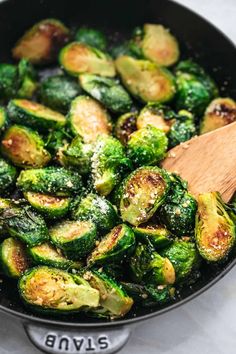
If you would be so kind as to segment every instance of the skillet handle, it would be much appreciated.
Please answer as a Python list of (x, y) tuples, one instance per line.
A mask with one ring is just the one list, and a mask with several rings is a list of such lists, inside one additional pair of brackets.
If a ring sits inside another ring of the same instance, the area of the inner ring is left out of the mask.
[(130, 336), (131, 332), (130, 328), (124, 327), (117, 327), (113, 328), (109, 327), (101, 328), (102, 327), (97, 328), (93, 327), (89, 328), (73, 328), (53, 327), (38, 326), (37, 324), (25, 323), (24, 326), (26, 333), (32, 343), (44, 353), (57, 354), (107, 354), (118, 352), (127, 342)]

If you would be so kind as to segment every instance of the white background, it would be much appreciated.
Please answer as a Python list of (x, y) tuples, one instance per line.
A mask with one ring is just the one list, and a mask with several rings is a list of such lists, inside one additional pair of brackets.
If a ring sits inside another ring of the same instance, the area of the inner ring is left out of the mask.
[[(121, 352), (121, 354), (128, 354), (132, 353), (139, 354), (156, 354), (160, 353), (171, 354), (185, 354), (189, 353), (194, 354), (236, 354), (236, 269), (233, 269), (229, 274), (211, 289), (199, 297), (184, 306), (169, 313), (142, 323), (134, 331), (132, 336), (128, 344)], [(193, 9), (205, 17), (221, 29), (236, 43), (236, 0), (179, 0), (179, 2)], [(17, 320), (0, 313), (0, 354), (39, 354), (38, 350), (34, 348), (26, 337), (23, 329), (21, 323)]]

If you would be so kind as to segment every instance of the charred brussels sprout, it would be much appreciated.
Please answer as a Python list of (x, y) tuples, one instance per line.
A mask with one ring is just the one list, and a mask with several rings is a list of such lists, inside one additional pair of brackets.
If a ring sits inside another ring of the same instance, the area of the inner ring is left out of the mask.
[(202, 257), (210, 262), (215, 262), (225, 260), (230, 252), (235, 243), (235, 226), (227, 210), (227, 208), (220, 196), (218, 192), (212, 192), (199, 195), (198, 200), (198, 210), (196, 220), (195, 236), (197, 247)]
[(194, 243), (190, 242), (180, 241), (174, 241), (172, 244), (163, 250), (160, 251), (160, 253), (163, 257), (167, 257), (171, 262), (174, 267), (176, 275), (176, 282), (181, 282), (186, 280), (193, 272), (198, 270), (200, 263), (200, 257), (198, 252)]
[(175, 281), (175, 271), (173, 266), (169, 259), (161, 257), (158, 253), (152, 250), (149, 246), (138, 244), (134, 254), (131, 258), (130, 263), (130, 269), (131, 277), (134, 281), (146, 283), (156, 285), (164, 285), (173, 284)]
[(171, 66), (177, 62), (180, 54), (179, 49), (178, 43), (176, 39), (170, 32), (170, 31), (161, 25), (155, 24), (144, 24), (143, 28), (138, 31), (136, 29), (134, 38), (132, 39), (133, 45), (139, 48), (144, 57), (157, 64), (163, 66)]
[(90, 193), (84, 198), (80, 202), (77, 208), (73, 212), (73, 218), (81, 220), (90, 220), (95, 223), (99, 232), (105, 232), (110, 230), (117, 224), (119, 219), (116, 211), (113, 205), (106, 199), (95, 194)]
[(33, 192), (25, 192), (24, 195), (25, 197), (34, 209), (35, 209), (45, 216), (46, 218), (51, 219), (55, 219), (63, 217), (68, 213), (70, 205), (70, 199), (65, 197), (57, 197), (50, 195)]
[(218, 98), (214, 100), (213, 100), (207, 108), (206, 110), (200, 126), (200, 133), (203, 134), (219, 128), (236, 121), (236, 102), (233, 100), (229, 98)]
[(147, 102), (151, 101), (160, 103), (170, 101), (173, 97), (175, 93), (175, 84), (174, 79), (172, 75), (167, 69), (157, 66), (153, 63), (146, 60), (138, 60), (128, 56), (120, 56), (116, 61), (116, 67), (124, 85), (131, 94), (143, 102)]
[(18, 85), (18, 74), (16, 66), (9, 64), (1, 63), (0, 66), (0, 99), (8, 99), (13, 97), (17, 95)]
[(176, 119), (174, 123), (172, 125), (168, 134), (169, 148), (175, 147), (177, 145), (181, 143), (191, 139), (193, 136), (197, 134), (196, 126), (195, 126), (194, 122), (194, 118), (192, 114), (187, 111), (183, 110), (181, 110), (178, 114)]
[(32, 97), (36, 91), (38, 86), (37, 81), (37, 76), (36, 72), (31, 64), (25, 59), (23, 59), (19, 62), (18, 67), (18, 74), (20, 85), (17, 93), (17, 97), (22, 98), (32, 98)]
[(6, 194), (13, 189), (17, 176), (17, 172), (15, 168), (7, 162), (4, 159), (0, 158), (0, 195), (4, 194), (5, 195)]
[(5, 129), (8, 122), (8, 119), (7, 114), (5, 108), (0, 106), (0, 134), (2, 130), (3, 132), (4, 130)]
[(81, 89), (77, 82), (72, 78), (66, 76), (60, 75), (55, 75), (57, 76), (52, 76), (45, 79), (42, 83), (40, 89), (40, 97), (42, 102), (47, 106), (58, 111), (66, 114), (68, 110), (73, 99), (77, 97), (81, 93)]
[(132, 101), (129, 95), (125, 90), (118, 82), (117, 80), (108, 78), (104, 78), (96, 75), (86, 74), (82, 74), (84, 75), (80, 75), (80, 83), (82, 88), (89, 94), (94, 98), (101, 102), (108, 109), (115, 113), (123, 113), (128, 111), (131, 109)]
[(132, 133), (137, 130), (137, 124), (136, 126), (137, 116), (138, 112), (128, 112), (130, 113), (126, 113), (119, 117), (116, 123), (115, 128), (115, 134), (116, 138), (120, 140), (120, 142), (124, 145), (126, 145)]
[(1, 267), (6, 275), (13, 278), (19, 278), (24, 272), (26, 270), (30, 267), (30, 262), (28, 257), (27, 254), (25, 245), (18, 240), (17, 240), (13, 238), (6, 238), (0, 246), (0, 261)]
[(34, 131), (29, 128), (17, 125), (13, 125), (6, 131), (3, 137), (1, 144), (1, 149), (3, 156), (10, 160), (14, 165), (24, 168), (33, 168), (42, 167), (48, 164), (51, 158), (50, 153), (44, 149), (44, 142), (36, 131)]
[(156, 250), (158, 250), (162, 248), (167, 246), (173, 242), (174, 236), (172, 233), (163, 226), (159, 225), (151, 224), (152, 223), (148, 224), (143, 224), (134, 228), (133, 229), (134, 232), (136, 237), (140, 242), (148, 244), (150, 243)]
[(89, 97), (85, 96), (80, 96), (73, 100), (72, 102), (68, 117), (68, 118), (72, 133), (76, 136), (76, 135), (80, 135), (85, 143), (90, 143), (95, 141), (99, 135), (109, 135), (111, 131), (112, 125), (111, 127), (110, 116), (100, 103)]
[(51, 227), (49, 231), (51, 240), (55, 246), (63, 250), (68, 257), (72, 259), (79, 259), (84, 257), (89, 254), (92, 250), (94, 248), (97, 234), (96, 233), (96, 228), (95, 224), (90, 221), (83, 220), (77, 221), (70, 221), (66, 220), (55, 225)]
[(42, 312), (58, 314), (77, 312), (86, 309), (96, 308), (99, 304), (99, 292), (91, 287), (89, 284), (77, 275), (75, 276), (62, 270), (45, 266), (32, 268), (20, 278), (18, 286), (19, 293), (24, 303), (32, 309)]
[(115, 69), (114, 64), (110, 56), (100, 50), (83, 43), (74, 42), (69, 44), (61, 50), (59, 57), (60, 64), (67, 73), (77, 77), (79, 74), (88, 73), (93, 74), (110, 77), (115, 77)]
[(168, 144), (168, 140), (165, 134), (162, 130), (158, 129), (151, 125), (149, 125), (144, 128), (138, 130), (132, 133), (127, 144), (127, 154), (131, 161), (133, 161), (136, 166), (149, 165), (156, 164), (162, 160), (165, 156)]
[(75, 36), (75, 40), (78, 42), (83, 43), (96, 48), (100, 50), (105, 50), (107, 46), (107, 41), (105, 35), (100, 31), (96, 29), (84, 27), (82, 27), (76, 32)]
[(164, 201), (169, 190), (170, 180), (166, 171), (157, 167), (141, 167), (130, 174), (122, 184), (121, 196), (119, 206), (122, 219), (128, 222), (132, 225), (136, 226), (149, 220)]
[(61, 128), (65, 125), (66, 121), (65, 117), (61, 114), (50, 109), (38, 103), (31, 101), (23, 99), (14, 99), (9, 102), (8, 109), (8, 113), (11, 121), (31, 127), (36, 129), (40, 131), (48, 131), (48, 129), (52, 129)]
[(58, 52), (61, 47), (68, 41), (69, 37), (69, 31), (60, 21), (53, 19), (46, 19), (41, 21), (36, 24), (23, 35), (16, 44), (12, 51), (14, 59), (20, 59), (24, 58), (29, 60), (31, 63), (39, 65), (49, 63), (54, 61), (57, 57)]
[(91, 314), (96, 317), (102, 318), (104, 317), (113, 319), (122, 317), (129, 312), (133, 304), (133, 300), (126, 293), (121, 286), (113, 280), (109, 278), (106, 274), (96, 271), (88, 271), (84, 274), (84, 278), (88, 281), (91, 287), (98, 290), (100, 295), (99, 305), (97, 309), (93, 309)]
[(133, 232), (131, 228), (124, 224), (122, 224), (113, 228), (107, 235), (102, 238), (100, 242), (96, 247), (91, 254), (88, 259), (88, 265), (91, 266), (95, 264), (97, 265), (101, 264), (105, 264), (109, 262), (112, 263), (116, 261), (118, 262), (122, 261), (126, 257), (133, 251), (135, 243), (135, 237)]
[(31, 191), (32, 192), (47, 194), (64, 197), (69, 196), (81, 192), (82, 186), (81, 177), (77, 172), (58, 167), (51, 166), (46, 168), (26, 170), (21, 172), (17, 181), (17, 184), (20, 189), (25, 192)]
[(127, 169), (130, 165), (130, 161), (127, 158), (125, 154), (124, 148), (120, 142), (116, 139), (110, 136), (104, 136), (98, 138), (94, 148), (94, 153), (92, 157), (92, 173), (93, 185), (95, 189), (100, 195), (107, 196), (120, 181), (121, 179), (121, 174), (123, 169)]

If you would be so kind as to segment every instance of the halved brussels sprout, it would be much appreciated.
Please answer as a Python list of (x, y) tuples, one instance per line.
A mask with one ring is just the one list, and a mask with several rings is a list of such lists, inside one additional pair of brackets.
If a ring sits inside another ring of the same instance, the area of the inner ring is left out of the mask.
[(163, 226), (150, 223), (151, 224), (144, 224), (134, 227), (133, 230), (137, 239), (141, 242), (144, 243), (149, 244), (149, 243), (157, 250), (167, 246), (173, 242), (174, 236), (172, 233)]
[(141, 167), (130, 174), (123, 183), (120, 202), (120, 211), (123, 221), (127, 221), (132, 225), (137, 226), (149, 220), (165, 200), (166, 197), (169, 190), (170, 180), (168, 175), (165, 170), (157, 167)]
[(0, 133), (4, 130), (7, 124), (8, 120), (7, 114), (5, 108), (0, 106)]
[(163, 285), (174, 284), (175, 280), (175, 270), (172, 264), (168, 258), (161, 257), (158, 253), (154, 251), (147, 245), (138, 244), (134, 254), (131, 258), (130, 263), (130, 273), (131, 277), (134, 281), (146, 283), (156, 285)]
[(62, 252), (59, 248), (55, 248), (53, 245), (48, 242), (40, 245), (38, 245), (28, 249), (29, 254), (36, 265), (45, 265), (50, 266), (61, 269), (79, 269), (83, 266), (79, 262), (75, 262), (66, 258), (62, 253)]
[(117, 139), (119, 139), (122, 144), (125, 145), (126, 145), (128, 141), (130, 136), (133, 132), (137, 130), (137, 124), (136, 126), (137, 117), (138, 113), (136, 112), (128, 112), (130, 113), (126, 113), (119, 117), (115, 125), (115, 132), (114, 132)]
[(133, 163), (137, 166), (157, 164), (159, 162), (164, 158), (167, 150), (168, 143), (168, 139), (163, 131), (151, 125), (147, 125), (147, 126), (134, 132), (130, 135), (129, 140), (127, 144), (127, 155)]
[(95, 194), (90, 193), (80, 201), (79, 205), (73, 211), (73, 218), (80, 220), (90, 220), (95, 223), (99, 232), (105, 232), (110, 230), (117, 224), (119, 219), (116, 211), (113, 205), (109, 201), (102, 197)]
[(115, 113), (123, 113), (128, 111), (131, 109), (132, 101), (129, 95), (125, 90), (119, 83), (118, 81), (114, 79), (101, 77), (96, 75), (86, 74), (82, 74), (84, 75), (80, 75), (80, 82), (81, 86), (85, 91), (104, 105), (108, 109)]
[(78, 76), (79, 74), (88, 73), (100, 75), (102, 76), (113, 77), (115, 76), (115, 69), (114, 64), (110, 56), (100, 50), (83, 43), (73, 42), (62, 49), (59, 56), (59, 61), (64, 70), (70, 74), (74, 76)]
[(102, 238), (100, 242), (96, 247), (91, 254), (88, 259), (88, 265), (91, 266), (95, 264), (105, 264), (111, 262), (117, 261), (119, 262), (123, 260), (133, 251), (135, 243), (135, 237), (133, 232), (131, 228), (124, 224), (120, 224), (112, 229), (107, 235)]
[(48, 129), (52, 129), (61, 128), (66, 124), (66, 120), (63, 115), (44, 106), (38, 103), (31, 101), (23, 99), (14, 99), (9, 102), (8, 107), (8, 111), (9, 117), (11, 121), (31, 127), (36, 129), (40, 131), (48, 131)]
[(28, 271), (20, 278), (18, 286), (19, 293), (24, 303), (33, 310), (49, 313), (60, 314), (80, 311), (98, 307), (99, 303), (99, 294), (98, 290), (92, 288), (90, 285), (77, 275), (75, 276), (62, 270), (45, 266), (36, 267)]
[(58, 111), (66, 114), (68, 110), (73, 99), (75, 99), (82, 92), (80, 87), (76, 80), (73, 79), (73, 78), (62, 75), (58, 75), (54, 76), (51, 76), (43, 80), (40, 87), (40, 93), (39, 91), (41, 101), (47, 106)]
[(118, 140), (111, 136), (100, 136), (97, 140), (94, 149), (94, 153), (92, 157), (92, 173), (93, 185), (95, 189), (100, 195), (107, 196), (118, 183), (120, 183), (122, 170), (130, 167), (130, 160), (126, 157), (124, 148)]
[(197, 271), (200, 265), (200, 257), (195, 245), (193, 242), (188, 242), (180, 240), (181, 241), (175, 241), (170, 245), (166, 249), (160, 250), (160, 254), (164, 257), (167, 257), (171, 262), (174, 267), (176, 275), (176, 282), (182, 282), (189, 278), (190, 275), (195, 271)]
[(50, 228), (49, 232), (52, 243), (59, 248), (63, 250), (68, 257), (72, 259), (79, 259), (84, 257), (88, 255), (92, 250), (94, 248), (97, 235), (96, 228), (95, 224), (90, 221), (82, 220), (76, 221), (72, 221), (67, 220), (58, 223)]
[(19, 39), (12, 51), (13, 56), (15, 59), (19, 59), (23, 58), (27, 59), (31, 62), (38, 65), (49, 63), (54, 61), (57, 57), (58, 52), (61, 47), (69, 40), (69, 30), (59, 21), (55, 19), (46, 19), (37, 23), (24, 34), (22, 38)]
[(19, 203), (15, 203), (8, 207), (0, 210), (0, 221), (8, 234), (13, 237), (18, 239), (25, 243), (31, 247), (39, 244), (44, 242), (48, 240), (48, 231), (47, 226), (42, 216), (37, 213), (30, 206), (26, 205), (20, 205)]
[(71, 107), (68, 116), (68, 118), (72, 132), (75, 136), (79, 134), (82, 138), (85, 143), (90, 143), (95, 141), (99, 135), (109, 135), (112, 128), (109, 114), (107, 112), (100, 103), (89, 97), (85, 96), (79, 96), (74, 100), (72, 102)]
[(205, 112), (204, 116), (201, 122), (200, 129), (200, 134), (203, 134), (219, 128), (236, 121), (236, 103), (233, 99), (229, 98), (215, 98), (210, 104), (207, 108)]
[(211, 192), (198, 195), (198, 210), (196, 218), (195, 236), (197, 248), (198, 248), (199, 252), (203, 258), (210, 262), (216, 262), (225, 260), (235, 244), (236, 235), (235, 230), (235, 225), (229, 214), (225, 205), (219, 193), (215, 192)]
[(1, 149), (3, 156), (10, 160), (14, 165), (24, 168), (33, 168), (42, 167), (48, 164), (51, 158), (50, 153), (44, 149), (44, 142), (36, 131), (34, 131), (29, 128), (18, 125), (12, 125), (5, 133), (1, 142)]
[(4, 240), (0, 246), (0, 263), (4, 273), (5, 274), (10, 277), (15, 278), (19, 278), (30, 266), (30, 262), (28, 257), (27, 254), (25, 245), (18, 240), (17, 240), (13, 238), (8, 238)]
[(107, 41), (105, 36), (102, 32), (98, 30), (93, 28), (82, 27), (76, 32), (75, 37), (75, 39), (77, 42), (84, 43), (88, 45), (96, 48), (100, 50), (105, 50), (107, 46)]
[(21, 171), (17, 181), (17, 185), (22, 191), (26, 192), (30, 191), (44, 194), (48, 194), (56, 196), (66, 197), (71, 195), (80, 193), (82, 188), (81, 176), (75, 171), (69, 170), (62, 167), (56, 167), (50, 166), (50, 167), (39, 169), (34, 169), (23, 171)]
[(17, 95), (18, 85), (18, 72), (16, 66), (9, 64), (1, 63), (0, 66), (0, 99), (9, 99), (16, 96)]
[(172, 125), (168, 134), (169, 148), (175, 147), (177, 145), (183, 142), (190, 140), (193, 136), (197, 134), (197, 130), (195, 125), (194, 122), (194, 116), (189, 112), (185, 110), (180, 110), (177, 115), (176, 119)]
[(4, 195), (8, 193), (14, 186), (17, 176), (17, 172), (15, 168), (7, 162), (4, 159), (0, 158), (0, 195), (4, 194)]
[(137, 129), (141, 129), (146, 127), (147, 125), (151, 125), (167, 133), (169, 132), (170, 128), (173, 123), (176, 116), (175, 112), (173, 110), (166, 106), (160, 105), (162, 104), (152, 103), (148, 103), (141, 111), (137, 119)]
[(131, 94), (142, 101), (147, 102), (165, 102), (170, 101), (173, 97), (175, 93), (175, 85), (174, 78), (170, 72), (166, 69), (162, 67), (159, 67), (155, 64), (146, 60), (138, 60), (128, 56), (120, 56), (116, 61), (116, 67), (124, 85)]
[(29, 62), (28, 60), (24, 59), (23, 59), (19, 62), (18, 66), (18, 70), (19, 88), (17, 92), (17, 97), (22, 98), (32, 98), (32, 97), (36, 91), (38, 86), (37, 81), (37, 75), (33, 67)]
[(55, 219), (63, 217), (68, 213), (70, 205), (70, 199), (66, 197), (57, 197), (50, 195), (33, 192), (26, 192), (25, 191), (24, 196), (31, 205), (34, 208), (41, 213), (47, 218), (51, 219)]
[(144, 24), (141, 35), (138, 32), (138, 36), (134, 37), (133, 40), (140, 49), (144, 57), (159, 65), (164, 66), (170, 66), (174, 64), (178, 61), (180, 53), (178, 43), (176, 39), (170, 32), (168, 29), (161, 25), (155, 24)]
[(126, 293), (122, 288), (120, 284), (111, 279), (105, 274), (94, 270), (95, 271), (88, 271), (84, 273), (84, 279), (88, 281), (90, 285), (93, 288), (98, 290), (100, 295), (99, 306), (97, 309), (92, 309), (92, 315), (101, 318), (106, 317), (113, 319), (122, 317), (129, 312), (133, 304), (133, 300)]

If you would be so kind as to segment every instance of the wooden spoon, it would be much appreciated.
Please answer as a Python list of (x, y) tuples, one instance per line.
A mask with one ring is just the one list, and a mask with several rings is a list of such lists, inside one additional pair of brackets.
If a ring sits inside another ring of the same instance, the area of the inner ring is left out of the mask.
[(167, 157), (162, 163), (162, 167), (171, 172), (176, 172), (189, 183), (189, 189), (192, 194), (196, 196), (201, 193), (215, 191), (220, 192), (225, 202), (230, 200), (236, 189), (236, 122), (224, 127), (200, 136), (197, 136), (188, 141), (177, 146), (169, 151)]

